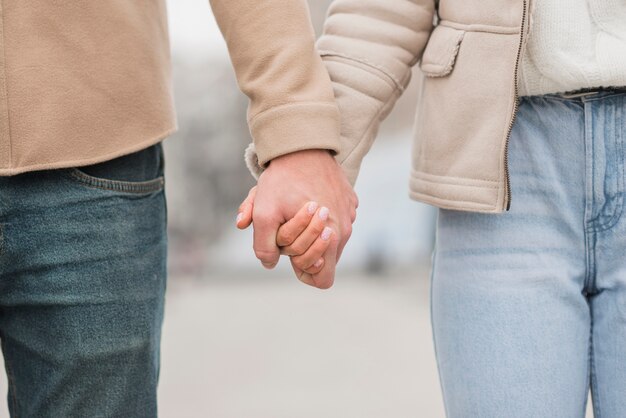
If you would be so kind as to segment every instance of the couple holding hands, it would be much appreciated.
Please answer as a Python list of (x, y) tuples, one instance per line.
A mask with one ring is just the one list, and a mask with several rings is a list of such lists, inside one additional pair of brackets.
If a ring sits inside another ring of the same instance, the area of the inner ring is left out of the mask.
[[(410, 81), (413, 66), (421, 68), (419, 105), (415, 123), (410, 190), (411, 198), (438, 207), (437, 233), (431, 276), (431, 320), (442, 391), (448, 418), (582, 418), (590, 388), (597, 417), (626, 417), (626, 308), (626, 217), (622, 216), (626, 191), (626, 2), (615, 0), (335, 0), (330, 7), (323, 34), (316, 43), (305, 0), (209, 0), (226, 41), (240, 88), (250, 99), (248, 121), (254, 142), (246, 152), (246, 163), (259, 182), (239, 208), (237, 227), (254, 226), (254, 252), (267, 269), (276, 265), (281, 254), (288, 255), (299, 280), (323, 290), (333, 286), (336, 267), (355, 220), (358, 201), (352, 187), (380, 126)], [(3, 0), (0, 10), (0, 282), (0, 335), (9, 384), (9, 409), (14, 417), (156, 417), (161, 328), (166, 284), (167, 233), (161, 141), (175, 131), (165, 0), (47, 1)]]

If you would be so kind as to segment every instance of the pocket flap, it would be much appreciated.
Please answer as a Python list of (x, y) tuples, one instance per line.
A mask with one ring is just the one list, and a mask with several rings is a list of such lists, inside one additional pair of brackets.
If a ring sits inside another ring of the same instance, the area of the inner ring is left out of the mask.
[(465, 33), (465, 31), (456, 29), (446, 26), (436, 26), (430, 37), (420, 63), (420, 68), (425, 75), (429, 77), (441, 77), (449, 75), (453, 69), (459, 49)]

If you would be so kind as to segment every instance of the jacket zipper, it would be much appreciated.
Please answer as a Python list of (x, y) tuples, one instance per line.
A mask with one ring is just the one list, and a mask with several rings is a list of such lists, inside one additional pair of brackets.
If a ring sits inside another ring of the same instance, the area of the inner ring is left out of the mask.
[(518, 73), (520, 61), (523, 50), (523, 44), (526, 27), (526, 22), (528, 10), (528, 0), (523, 0), (523, 6), (522, 21), (520, 31), (520, 38), (514, 71), (514, 101), (513, 114), (508, 129), (505, 142), (504, 169), (505, 167), (505, 186), (506, 198), (505, 207), (506, 211), (510, 211), (511, 201), (511, 197), (510, 178), (508, 158), (508, 151), (510, 138), (519, 105)]

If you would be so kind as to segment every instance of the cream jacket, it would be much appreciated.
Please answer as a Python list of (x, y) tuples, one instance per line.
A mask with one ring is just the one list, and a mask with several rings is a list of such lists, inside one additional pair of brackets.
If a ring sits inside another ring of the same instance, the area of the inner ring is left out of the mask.
[[(412, 198), (443, 208), (480, 212), (495, 213), (507, 210), (511, 201), (507, 156), (508, 143), (518, 104), (517, 78), (521, 55), (529, 29), (530, 0), (370, 0), (335, 0), (330, 9), (324, 32), (317, 45), (330, 74), (341, 115), (341, 144), (337, 158), (352, 181), (356, 180), (361, 162), (373, 143), (380, 123), (389, 113), (409, 82), (412, 66), (418, 64), (424, 75), (416, 120), (410, 193)], [(253, 149), (247, 153), (248, 164), (258, 176), (260, 167), (255, 164)]]

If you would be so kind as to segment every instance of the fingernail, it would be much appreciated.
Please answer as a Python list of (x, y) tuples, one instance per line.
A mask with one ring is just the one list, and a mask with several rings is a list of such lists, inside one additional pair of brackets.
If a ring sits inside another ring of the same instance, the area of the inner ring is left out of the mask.
[(318, 207), (318, 203), (316, 202), (310, 202), (308, 205), (307, 210), (309, 215), (313, 215), (314, 214)]
[(274, 263), (264, 263), (262, 262), (263, 267), (267, 269), (272, 269), (277, 265)]
[(327, 241), (330, 237), (332, 234), (333, 230), (329, 227), (325, 227), (321, 235), (321, 239), (325, 241)]
[(319, 259), (319, 260), (315, 262), (313, 266), (316, 268), (322, 267), (321, 266), (323, 263), (324, 262), (322, 258)]
[(329, 209), (325, 207), (322, 207), (319, 212), (319, 216), (321, 220), (325, 221), (328, 219), (329, 215)]
[(241, 213), (238, 213), (236, 220), (237, 225), (243, 218), (243, 213), (239, 212)]

